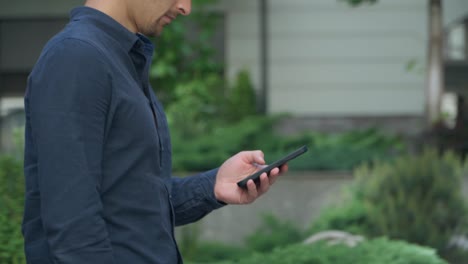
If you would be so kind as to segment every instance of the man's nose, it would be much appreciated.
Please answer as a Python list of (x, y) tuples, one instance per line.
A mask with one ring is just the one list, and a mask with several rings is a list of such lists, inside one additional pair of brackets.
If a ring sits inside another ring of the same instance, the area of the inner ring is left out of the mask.
[(180, 14), (186, 16), (190, 14), (191, 12), (191, 0), (179, 0), (176, 5), (177, 9), (179, 13)]

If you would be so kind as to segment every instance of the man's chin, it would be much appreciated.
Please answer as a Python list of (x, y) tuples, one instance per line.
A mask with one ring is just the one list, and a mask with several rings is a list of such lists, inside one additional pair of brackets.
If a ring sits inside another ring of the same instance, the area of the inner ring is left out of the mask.
[(163, 27), (158, 26), (156, 27), (152, 30), (148, 30), (145, 32), (139, 32), (146, 36), (149, 37), (158, 37), (162, 34), (163, 28)]
[(155, 31), (153, 33), (152, 31), (152, 35), (151, 33), (152, 37), (159, 37), (162, 33), (164, 29), (164, 27), (160, 26), (162, 27), (157, 27)]

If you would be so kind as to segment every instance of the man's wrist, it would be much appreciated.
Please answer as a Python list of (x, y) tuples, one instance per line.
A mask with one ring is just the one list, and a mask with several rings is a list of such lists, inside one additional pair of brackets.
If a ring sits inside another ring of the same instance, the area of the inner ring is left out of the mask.
[(215, 208), (213, 209), (217, 209), (223, 206), (227, 205), (227, 203), (223, 201), (222, 196), (219, 191), (216, 185), (216, 184), (218, 169), (216, 169), (208, 172), (207, 171), (207, 175), (206, 179), (210, 182), (209, 187), (210, 185), (210, 190), (207, 190), (208, 195), (207, 199), (208, 199), (210, 204)]

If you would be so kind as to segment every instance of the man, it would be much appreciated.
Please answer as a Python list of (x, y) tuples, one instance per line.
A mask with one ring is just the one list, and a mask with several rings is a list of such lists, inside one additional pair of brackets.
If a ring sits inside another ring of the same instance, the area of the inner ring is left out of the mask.
[(27, 263), (96, 264), (182, 263), (174, 237), (174, 226), (193, 222), (225, 204), (248, 204), (267, 191), (281, 172), (287, 171), (287, 166), (274, 169), (268, 177), (263, 173), (259, 187), (250, 179), (247, 191), (236, 186), (236, 182), (259, 169), (259, 164), (265, 164), (262, 151), (246, 151), (231, 157), (218, 169), (181, 179), (171, 177), (171, 146), (166, 119), (162, 108), (149, 84), (148, 73), (154, 46), (145, 36), (159, 35), (165, 26), (179, 15), (188, 15), (191, 10), (191, 0), (88, 0), (84, 6), (72, 10), (70, 23), (46, 45), (28, 80), (28, 87), (25, 99), (26, 109), (26, 138), (25, 157), (26, 197), (23, 230)]

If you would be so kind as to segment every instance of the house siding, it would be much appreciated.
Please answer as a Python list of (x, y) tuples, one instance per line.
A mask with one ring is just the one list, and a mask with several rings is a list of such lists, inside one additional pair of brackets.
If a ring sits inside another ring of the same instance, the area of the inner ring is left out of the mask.
[(84, 2), (84, 0), (43, 0), (39, 1), (35, 0), (0, 0), (0, 18), (5, 19), (32, 18), (36, 18), (67, 17), (69, 12), (72, 7), (82, 5)]
[[(375, 5), (352, 8), (345, 3), (333, 0), (270, 0), (268, 13), (269, 19), (269, 39), (270, 50), (268, 110), (272, 113), (287, 112), (303, 116), (423, 115), (424, 111), (424, 89), (425, 77), (423, 71), (408, 71), (406, 66), (411, 61), (416, 62), (417, 68), (422, 68), (425, 63), (427, 33), (427, 10), (426, 1), (382, 0)], [(229, 20), (227, 30), (228, 74), (232, 79), (241, 68), (249, 68), (257, 88), (260, 84), (258, 1), (237, 0), (227, 6)]]
[[(354, 9), (340, 0), (269, 0), (269, 91), (267, 101), (269, 113), (287, 112), (302, 116), (320, 117), (347, 116), (391, 116), (398, 115), (421, 116), (424, 112), (425, 63), (427, 48), (427, 0), (380, 0), (374, 5), (364, 5)], [(222, 0), (219, 8), (225, 12), (225, 35), (227, 75), (231, 81), (242, 68), (249, 69), (255, 87), (259, 89), (261, 84), (259, 0)], [(66, 18), (71, 7), (83, 4), (83, 0), (71, 0), (67, 1), (49, 0), (44, 1), (22, 0), (14, 1), (0, 0), (0, 19), (43, 18)], [(446, 24), (467, 13), (468, 5), (465, 0), (444, 1), (444, 20)], [(34, 62), (35, 56), (28, 56), (23, 59), (11, 61), (9, 54), (15, 53), (2, 49), (1, 61), (4, 69), (8, 67), (25, 70)], [(416, 62), (416, 70), (409, 71), (405, 68), (410, 61)], [(26, 34), (32, 36), (39, 34)]]

